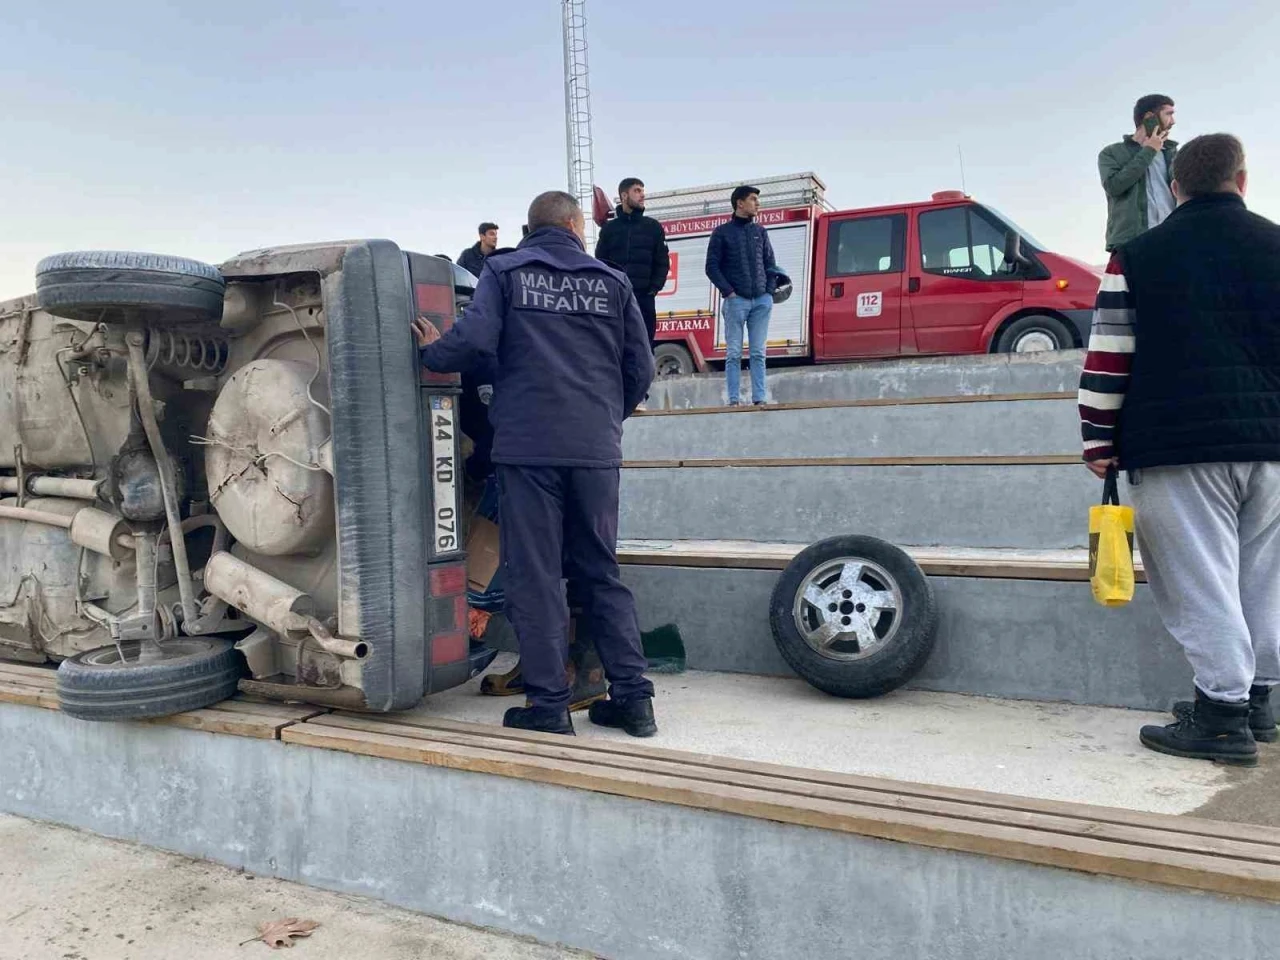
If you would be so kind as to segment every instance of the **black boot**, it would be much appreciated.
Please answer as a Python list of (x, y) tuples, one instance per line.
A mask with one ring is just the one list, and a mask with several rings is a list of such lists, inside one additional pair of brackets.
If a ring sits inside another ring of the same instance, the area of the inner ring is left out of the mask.
[(1248, 703), (1237, 704), (1212, 700), (1197, 689), (1195, 701), (1190, 712), (1179, 716), (1176, 723), (1165, 726), (1143, 726), (1139, 738), (1145, 746), (1158, 752), (1186, 758), (1211, 760), (1230, 765), (1252, 766), (1257, 764), (1257, 746), (1249, 727), (1250, 707)]
[[(1276, 718), (1270, 703), (1270, 687), (1265, 685), (1253, 685), (1250, 689), (1249, 708), (1249, 726), (1256, 742), (1272, 743), (1280, 740), (1280, 732), (1277, 728)], [(1194, 710), (1194, 703), (1190, 701), (1177, 701), (1173, 707), (1173, 715), (1179, 719), (1191, 716)]]
[(504, 716), (503, 727), (566, 735), (576, 735), (568, 709), (566, 708), (531, 706), (514, 707), (507, 710)]
[(621, 728), (633, 737), (650, 737), (657, 733), (651, 697), (640, 697), (622, 702), (611, 699), (603, 700), (592, 704), (589, 709), (589, 718), (594, 724), (606, 727)]

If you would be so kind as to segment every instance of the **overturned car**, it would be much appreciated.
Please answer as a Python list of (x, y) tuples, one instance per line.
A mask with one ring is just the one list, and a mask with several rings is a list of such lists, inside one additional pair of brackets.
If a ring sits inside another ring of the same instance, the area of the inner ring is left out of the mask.
[(407, 252), (388, 241), (355, 241), (251, 251), (217, 267), (148, 253), (82, 252), (49, 257), (37, 267), (37, 294), (0, 304), (0, 658), (58, 663), (59, 705), (72, 716), (102, 720), (158, 716), (208, 705), (236, 692), (370, 711), (398, 710), (474, 676), (493, 654), (469, 645), (456, 379), (420, 371), (409, 324), (416, 314), (444, 329), (454, 322), (459, 282), (449, 261)]

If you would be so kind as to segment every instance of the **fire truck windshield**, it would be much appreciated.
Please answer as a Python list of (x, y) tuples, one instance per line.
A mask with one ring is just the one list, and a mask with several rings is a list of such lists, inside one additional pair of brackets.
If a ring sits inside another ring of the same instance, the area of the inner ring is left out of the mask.
[(1008, 217), (994, 207), (983, 204), (983, 208), (999, 220), (1006, 228), (1015, 232), (1020, 236), (1024, 245), (1039, 251), (1046, 251), (1047, 247), (1023, 228), (1018, 225)]

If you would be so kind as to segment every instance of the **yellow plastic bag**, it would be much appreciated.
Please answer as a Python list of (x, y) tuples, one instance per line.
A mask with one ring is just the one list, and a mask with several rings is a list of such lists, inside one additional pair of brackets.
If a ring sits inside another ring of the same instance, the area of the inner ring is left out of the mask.
[(1090, 580), (1094, 599), (1105, 607), (1118, 607), (1127, 604), (1133, 597), (1135, 580), (1133, 558), (1134, 513), (1132, 507), (1119, 505), (1117, 470), (1113, 467), (1108, 472), (1105, 483), (1102, 504), (1090, 508), (1089, 518), (1090, 550)]

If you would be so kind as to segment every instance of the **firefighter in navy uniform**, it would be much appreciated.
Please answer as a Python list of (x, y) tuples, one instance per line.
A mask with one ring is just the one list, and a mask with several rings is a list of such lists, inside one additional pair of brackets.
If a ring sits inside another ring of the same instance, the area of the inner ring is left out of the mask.
[(461, 320), (444, 336), (424, 321), (413, 321), (423, 364), (436, 372), (454, 372), (487, 360), (497, 365), (490, 415), (495, 433), (492, 455), (499, 482), (500, 547), (507, 615), (517, 634), (528, 706), (508, 709), (503, 723), (509, 727), (573, 734), (566, 672), (568, 612), (561, 580), (573, 580), (583, 603), (584, 626), (595, 642), (610, 683), (610, 698), (592, 705), (588, 715), (594, 723), (649, 737), (656, 730), (634, 599), (620, 579), (616, 550), (622, 423), (644, 398), (655, 372), (644, 322), (627, 277), (585, 253), (583, 212), (572, 196), (555, 190), (535, 197), (528, 214), (529, 233), (513, 253), (488, 258), (473, 299)]

